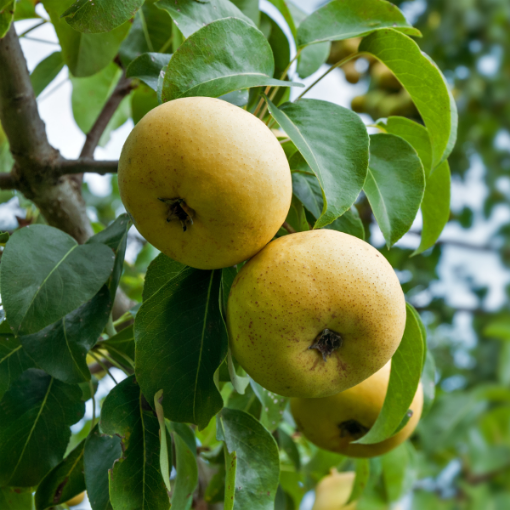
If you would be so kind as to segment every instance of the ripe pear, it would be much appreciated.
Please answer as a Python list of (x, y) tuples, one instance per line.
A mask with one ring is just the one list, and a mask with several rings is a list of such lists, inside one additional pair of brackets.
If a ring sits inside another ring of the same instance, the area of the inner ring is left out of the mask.
[(70, 507), (78, 505), (83, 502), (85, 496), (85, 492), (83, 492), (75, 496), (66, 502), (65, 503)]
[(356, 501), (347, 505), (354, 484), (355, 476), (354, 472), (339, 472), (333, 468), (329, 475), (325, 476), (317, 485), (315, 491), (315, 501), (312, 510), (356, 510)]
[(390, 375), (391, 363), (387, 363), (383, 368), (361, 383), (347, 390), (332, 396), (320, 399), (291, 399), (291, 410), (299, 429), (307, 439), (321, 448), (356, 458), (365, 458), (381, 455), (395, 448), (411, 436), (419, 421), (423, 405), (423, 389), (420, 383), (410, 408), (412, 414), (408, 422), (398, 433), (382, 442), (374, 444), (351, 444), (368, 432), (375, 422), (382, 408), (387, 391)]
[(174, 260), (199, 269), (212, 269), (232, 266), (253, 256), (271, 240), (285, 219), (291, 204), (292, 189), (290, 168), (281, 145), (266, 125), (253, 115), (238, 107), (218, 99), (203, 97), (190, 97), (165, 103), (153, 109), (140, 120), (127, 138), (120, 157), (118, 171), (120, 195), (139, 232), (157, 248)]
[(358, 384), (384, 366), (398, 347), (403, 334), (406, 318), (405, 300), (397, 276), (388, 262), (376, 249), (356, 237), (333, 230), (325, 229), (292, 234), (273, 241), (254, 257), (241, 269), (233, 283), (228, 301), (227, 320), (232, 352), (237, 361), (253, 379), (271, 392), (290, 397), (317, 398), (330, 396)]

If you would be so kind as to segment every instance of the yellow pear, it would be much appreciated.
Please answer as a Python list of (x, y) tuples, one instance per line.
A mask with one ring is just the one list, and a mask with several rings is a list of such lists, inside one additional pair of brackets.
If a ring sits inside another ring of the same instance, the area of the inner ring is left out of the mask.
[(339, 472), (333, 468), (329, 475), (325, 476), (317, 485), (315, 491), (315, 501), (312, 510), (356, 510), (356, 501), (347, 505), (354, 484), (355, 476), (354, 472)]
[(375, 422), (382, 408), (387, 391), (392, 363), (388, 363), (379, 371), (361, 383), (347, 390), (330, 397), (318, 399), (291, 399), (291, 406), (292, 413), (299, 429), (307, 439), (321, 448), (352, 457), (363, 458), (381, 455), (395, 448), (411, 436), (419, 421), (423, 405), (423, 391), (421, 382), (410, 408), (412, 414), (408, 422), (398, 433), (384, 441), (374, 444), (351, 444), (368, 432)]
[(291, 234), (273, 241), (245, 265), (234, 280), (228, 302), (227, 320), (232, 351), (238, 362), (253, 379), (267, 389), (282, 396), (313, 398), (330, 396), (358, 384), (384, 366), (398, 347), (403, 334), (406, 318), (405, 300), (396, 274), (384, 257), (369, 244), (353, 236), (336, 231), (324, 229)]
[(153, 109), (139, 121), (126, 140), (119, 162), (118, 175), (121, 198), (137, 229), (154, 246), (173, 259), (195, 268), (212, 269), (231, 266), (252, 257), (272, 239), (285, 219), (291, 204), (292, 189), (290, 169), (283, 149), (269, 128), (255, 116), (240, 108), (218, 99), (201, 97), (179, 99), (165, 103)]
[(66, 502), (65, 503), (70, 507), (78, 505), (83, 502), (83, 501), (85, 497), (85, 492), (83, 492), (75, 496)]

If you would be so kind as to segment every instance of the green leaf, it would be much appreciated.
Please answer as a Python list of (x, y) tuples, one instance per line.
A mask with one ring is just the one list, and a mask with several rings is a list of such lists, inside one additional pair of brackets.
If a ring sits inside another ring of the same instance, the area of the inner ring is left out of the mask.
[(260, 21), (261, 15), (262, 17), (264, 13), (259, 10), (259, 0), (230, 0), (242, 13), (253, 21), (256, 26), (258, 26)]
[(224, 408), (217, 418), (217, 439), (225, 442), (229, 453), (236, 452), (235, 495), (235, 507), (240, 509), (261, 510), (273, 510), (279, 475), (279, 463), (278, 448), (274, 437), (254, 418), (245, 412), (232, 409)]
[(274, 69), (274, 60), (270, 45), (261, 32), (250, 24), (235, 18), (228, 18), (212, 22), (191, 35), (174, 54), (168, 66), (163, 83), (163, 102), (182, 97), (200, 96), (217, 97), (237, 90), (265, 85), (289, 87), (296, 84), (273, 79)]
[(237, 268), (233, 267), (222, 268), (221, 292), (222, 308), (222, 313), (225, 315), (227, 307), (228, 299), (232, 285), (237, 274)]
[(262, 19), (265, 20), (270, 28), (270, 33), (268, 39), (270, 45), (273, 53), (275, 64), (274, 77), (279, 78), (287, 67), (290, 61), (291, 55), (291, 50), (289, 42), (285, 34), (278, 24), (269, 16), (265, 12), (260, 12)]
[[(34, 225), (16, 231), (6, 245), (2, 258), (1, 272), (3, 304), (10, 324), (14, 329), (15, 334), (28, 334), (36, 332), (59, 319), (93, 297), (109, 277), (113, 267), (115, 257), (111, 249), (102, 244), (90, 245), (78, 245), (74, 239), (65, 233), (55, 228), (43, 225)], [(29, 263), (37, 259), (36, 265)]]
[(365, 236), (365, 232), (363, 224), (359, 215), (358, 211), (354, 205), (349, 210), (330, 224), (324, 228), (335, 230), (349, 234), (364, 240)]
[(352, 490), (347, 503), (350, 503), (359, 499), (363, 493), (369, 481), (370, 473), (370, 464), (369, 459), (356, 459), (355, 463), (356, 467), (356, 473)]
[(42, 18), (35, 12), (35, 4), (33, 0), (18, 0), (16, 3), (16, 8), (15, 12), (14, 21), (22, 20), (27, 19), (33, 19)]
[(100, 429), (109, 436), (118, 435), (122, 438), (123, 454), (121, 461), (115, 463), (109, 474), (109, 490), (112, 507), (127, 510), (138, 510), (142, 508), (150, 508), (156, 510), (169, 510), (169, 497), (160, 471), (159, 454), (160, 450), (159, 439), (159, 423), (152, 410), (142, 395), (134, 376), (130, 376), (115, 387), (106, 398), (103, 405), (101, 414)]
[(108, 227), (88, 240), (87, 244), (92, 246), (96, 245), (107, 246), (115, 252), (115, 261), (113, 271), (108, 281), (91, 300), (53, 324), (34, 334), (21, 336), (21, 342), (27, 352), (40, 367), (54, 377), (68, 383), (78, 383), (90, 380), (90, 373), (86, 361), (87, 352), (93, 347), (107, 323), (114, 303), (117, 288), (122, 270), (127, 238), (127, 232), (131, 224), (128, 216), (124, 213)]
[(279, 11), (281, 13), (288, 25), (294, 40), (297, 40), (297, 31), (293, 13), (295, 9), (299, 9), (291, 2), (288, 3), (284, 0), (269, 0)]
[(369, 167), (364, 189), (371, 206), (372, 210), (386, 241), (388, 248), (404, 235), (410, 228), (420, 207), (424, 192), (425, 184), (425, 177), (421, 161), (416, 152), (410, 144), (401, 138), (390, 134), (376, 134), (370, 136), (370, 158)]
[(69, 427), (81, 419), (85, 411), (85, 406), (81, 399), (81, 391), (78, 385), (68, 385), (52, 378), (41, 370), (29, 369), (15, 380), (0, 402), (0, 459), (0, 486), (35, 487), (46, 474), (62, 460), (71, 434)]
[(39, 366), (54, 377), (70, 384), (89, 381), (91, 376), (86, 361), (87, 352), (93, 347), (107, 323), (112, 303), (107, 285), (103, 287), (91, 300), (56, 322), (34, 334), (21, 336), (21, 343), (28, 354)]
[(33, 510), (33, 497), (31, 492), (24, 492), (14, 488), (8, 487), (0, 488), (0, 507), (3, 510)]
[(83, 459), (85, 440), (83, 440), (70, 452), (68, 456), (64, 459), (45, 476), (37, 488), (35, 496), (35, 504), (36, 510), (43, 510), (67, 501), (85, 490), (85, 481), (83, 471)]
[(94, 0), (93, 2), (89, 0), (76, 0), (62, 15), (69, 25), (79, 32), (88, 33), (94, 33), (109, 32), (131, 19), (144, 2), (144, 0)]
[[(90, 77), (82, 78), (71, 77), (71, 81), (73, 88), (71, 102), (74, 119), (79, 128), (86, 134), (90, 131), (101, 112), (105, 104), (115, 88), (122, 74), (121, 70), (115, 63), (111, 63), (98, 73)], [(120, 107), (113, 116), (104, 132), (109, 133), (121, 125), (120, 121), (126, 122), (127, 118), (124, 114)]]
[[(170, 474), (172, 462), (171, 450), (169, 456), (169, 445), (167, 441), (167, 436), (168, 436), (165, 423), (164, 412), (161, 402), (163, 395), (163, 390), (159, 390), (155, 395), (154, 400), (154, 407), (158, 419), (159, 427), (160, 449), (160, 471), (168, 493), (171, 493)], [(171, 440), (170, 442), (169, 441), (171, 447)]]
[(131, 363), (135, 358), (135, 348), (133, 327), (132, 324), (107, 340), (101, 342), (100, 345), (101, 349), (106, 349), (114, 360), (122, 364), (126, 364), (126, 357)]
[(64, 66), (64, 62), (62, 57), (62, 53), (59, 51), (51, 54), (43, 60), (37, 65), (31, 74), (30, 77), (33, 89), (36, 97), (55, 79)]
[(407, 141), (416, 151), (422, 162), (426, 178), (429, 176), (432, 170), (432, 148), (429, 133), (427, 128), (421, 124), (405, 117), (394, 116), (387, 119), (385, 121), (381, 120), (377, 122), (377, 127), (384, 132), (398, 136)]
[(281, 450), (285, 451), (289, 459), (293, 464), (297, 472), (301, 469), (301, 462), (299, 450), (296, 444), (290, 435), (281, 427), (278, 430), (278, 442)]
[(363, 186), (366, 177), (368, 162), (369, 141), (367, 131), (359, 116), (350, 110), (329, 102), (310, 99), (303, 99), (295, 103), (286, 103), (277, 109), (268, 99), (269, 111), (295, 144), (305, 160), (319, 180), (323, 195), (323, 208), (314, 228), (324, 227), (340, 216), (352, 206)]
[(236, 371), (231, 352), (230, 348), (229, 348), (227, 356), (228, 370), (231, 382), (236, 392), (241, 395), (244, 395), (247, 387), (250, 383), (249, 377), (243, 376), (239, 376)]
[(236, 450), (229, 454), (226, 444), (224, 444), (224, 451), (226, 472), (225, 479), (224, 506), (224, 510), (233, 510), (235, 503), (236, 480), (237, 464), (237, 457)]
[(297, 73), (301, 78), (305, 78), (315, 73), (326, 61), (329, 55), (331, 47), (331, 42), (324, 42), (303, 48), (298, 58)]
[(159, 78), (164, 69), (168, 64), (171, 58), (171, 54), (155, 53), (145, 53), (133, 60), (126, 69), (126, 76), (140, 79), (155, 91), (157, 91)]
[(355, 442), (362, 444), (371, 444), (378, 443), (392, 436), (411, 406), (419, 384), (423, 363), (424, 343), (419, 324), (412, 309), (411, 305), (407, 304), (406, 324), (404, 334), (400, 344), (392, 358), (390, 378), (387, 392), (383, 407), (376, 421), (368, 433)]
[(408, 24), (404, 16), (396, 6), (383, 0), (365, 0), (361, 3), (356, 0), (334, 0), (318, 9), (301, 22), (297, 30), (298, 46), (305, 46), (323, 41), (336, 41), (356, 37), (366, 36), (372, 32), (386, 28), (392, 28), (414, 36), (421, 36), (420, 32)]
[(141, 83), (131, 95), (131, 113), (133, 121), (136, 124), (151, 110), (159, 105), (157, 93), (149, 87)]
[(94, 75), (108, 65), (118, 53), (120, 45), (129, 31), (131, 24), (127, 22), (108, 32), (97, 34), (84, 34), (73, 29), (61, 16), (62, 12), (73, 4), (75, 0), (43, 0), (43, 4), (50, 17), (58, 37), (62, 50), (63, 59), (74, 77), (86, 77)]
[(14, 18), (14, 14), (16, 6), (15, 0), (8, 3), (2, 8), (0, 8), (0, 38), (3, 38), (8, 32), (12, 22)]
[(134, 19), (132, 26), (128, 35), (120, 47), (119, 54), (122, 63), (124, 67), (128, 66), (130, 62), (142, 54), (150, 52), (165, 53), (171, 53), (172, 49), (172, 20), (168, 13), (158, 8), (159, 3), (150, 3), (146, 2), (138, 12)]
[(435, 168), (447, 158), (455, 144), (457, 128), (457, 109), (443, 76), (437, 67), (426, 55), (421, 52), (419, 47), (412, 39), (401, 33), (390, 29), (378, 31), (365, 38), (360, 44), (359, 51), (369, 53), (385, 64), (392, 71), (403, 86), (408, 91), (420, 114), (429, 132), (432, 149), (432, 167)]
[(143, 301), (146, 301), (173, 279), (180, 275), (188, 267), (160, 253), (151, 263), (147, 271), (143, 292)]
[[(159, 389), (164, 389), (164, 405), (166, 417), (173, 421), (194, 423), (202, 430), (223, 405), (221, 396), (213, 382), (214, 373), (223, 361), (227, 352), (227, 333), (221, 314), (219, 297), (221, 277), (221, 271), (202, 271), (188, 268), (170, 280), (162, 280), (162, 276), (168, 274), (165, 270), (154, 277), (163, 285), (145, 300), (135, 319), (136, 361), (136, 375), (144, 394), (151, 402)], [(154, 270), (147, 274), (147, 281), (156, 274)]]
[(102, 435), (99, 431), (99, 427), (97, 424), (87, 438), (84, 451), (84, 474), (89, 501), (93, 510), (111, 510), (109, 491), (109, 487), (108, 472), (112, 467), (115, 461), (121, 457), (122, 453), (121, 442), (121, 438), (116, 435), (112, 437), (106, 435)]
[(193, 501), (193, 495), (198, 483), (198, 468), (196, 458), (196, 448), (190, 446), (186, 438), (190, 431), (185, 436), (180, 436), (185, 430), (186, 425), (172, 424), (171, 429), (173, 433), (173, 439), (175, 447), (176, 463), (177, 474), (171, 500), (172, 506), (177, 509), (189, 510)]
[(260, 417), (260, 423), (271, 432), (277, 429), (282, 419), (284, 410), (288, 403), (288, 399), (267, 390), (250, 378), (250, 383), (254, 392), (262, 405), (262, 411)]
[(227, 0), (210, 0), (206, 2), (202, 2), (194, 0), (160, 0), (157, 5), (161, 9), (163, 9), (168, 12), (186, 39), (204, 26), (220, 19), (229, 18), (235, 18), (240, 19), (252, 26), (256, 27), (255, 23), (232, 3)]
[(158, 7), (167, 11), (186, 39), (206, 25), (218, 20), (226, 18), (236, 18), (241, 20), (248, 24), (252, 27), (256, 28), (255, 23), (247, 16), (245, 16), (241, 10), (228, 0), (210, 0), (206, 2), (191, 0), (160, 0), (157, 4)]
[(451, 183), (450, 170), (448, 161), (443, 161), (428, 178), (424, 195), (421, 207), (423, 221), (422, 228), (421, 241), (419, 246), (413, 254), (416, 255), (423, 252), (435, 244), (449, 219), (450, 215), (450, 203)]
[(35, 363), (26, 353), (18, 339), (13, 335), (1, 333), (0, 336), (0, 399), (13, 383), (24, 371), (35, 367)]

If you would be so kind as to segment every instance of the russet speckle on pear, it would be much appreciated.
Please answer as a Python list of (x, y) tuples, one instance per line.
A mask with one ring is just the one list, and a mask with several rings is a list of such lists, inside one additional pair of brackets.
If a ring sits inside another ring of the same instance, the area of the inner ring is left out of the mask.
[(291, 400), (291, 410), (299, 430), (303, 433), (306, 438), (321, 448), (351, 457), (360, 458), (372, 457), (384, 454), (395, 448), (411, 436), (420, 419), (423, 406), (423, 389), (420, 383), (410, 408), (412, 414), (408, 422), (398, 433), (382, 442), (371, 444), (352, 444), (363, 436), (374, 424), (383, 406), (388, 387), (391, 368), (391, 362), (361, 383), (347, 390), (326, 398), (312, 399), (295, 398)]
[(272, 239), (285, 219), (290, 207), (292, 192), (291, 173), (284, 151), (270, 129), (255, 116), (222, 100), (204, 97), (191, 97), (167, 102), (155, 108), (142, 118), (129, 135), (121, 153), (118, 172), (121, 198), (137, 229), (153, 245), (171, 258), (189, 266), (201, 269), (213, 269), (231, 266), (252, 257)]
[[(238, 274), (232, 286), (228, 304), (227, 319), (231, 346), (234, 357), (253, 379), (272, 392), (289, 397), (317, 398), (330, 396), (360, 383), (385, 365), (398, 347), (403, 334), (406, 318), (405, 300), (396, 274), (384, 257), (369, 244), (350, 235), (331, 230), (315, 230), (286, 236), (273, 241), (247, 263)], [(322, 352), (310, 348), (327, 328), (340, 337), (333, 350), (324, 357)]]

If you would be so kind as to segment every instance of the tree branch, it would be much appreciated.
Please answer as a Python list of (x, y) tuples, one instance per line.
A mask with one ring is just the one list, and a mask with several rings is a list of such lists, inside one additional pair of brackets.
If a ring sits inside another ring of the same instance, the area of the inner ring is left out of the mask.
[(76, 160), (62, 160), (56, 169), (58, 176), (71, 174), (94, 173), (104, 175), (108, 173), (117, 173), (118, 161), (114, 160), (99, 161), (88, 158), (81, 158)]
[(94, 153), (96, 148), (99, 143), (100, 139), (112, 117), (123, 99), (130, 93), (133, 88), (132, 80), (130, 78), (126, 78), (123, 74), (115, 89), (105, 104), (100, 114), (96, 120), (93, 126), (87, 135), (85, 143), (80, 154), (80, 158), (93, 158)]
[(0, 82), (0, 118), (2, 125), (10, 144), (10, 150), (16, 162), (20, 165), (43, 159), (50, 162), (58, 158), (58, 153), (49, 143), (46, 135), (45, 126), (39, 115), (37, 105), (25, 59), (13, 23), (6, 36), (0, 40), (0, 68), (2, 72), (2, 78)]

